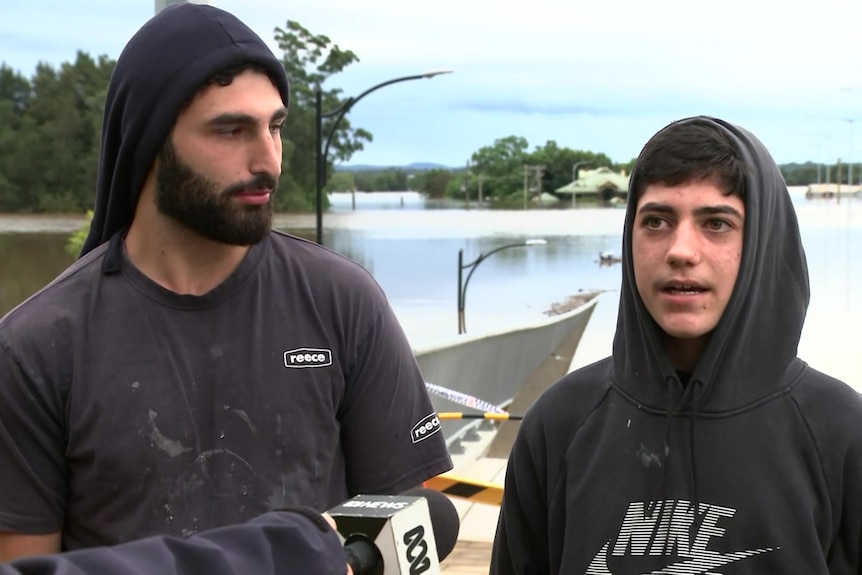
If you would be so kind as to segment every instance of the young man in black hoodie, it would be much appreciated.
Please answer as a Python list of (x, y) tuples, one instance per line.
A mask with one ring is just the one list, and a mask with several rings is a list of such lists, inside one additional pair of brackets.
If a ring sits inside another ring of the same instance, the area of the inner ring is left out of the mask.
[(182, 536), (251, 519), (273, 508), (300, 504), (322, 511), (358, 493), (398, 493), (452, 467), (441, 433), (412, 433), (433, 416), (433, 409), (411, 348), (380, 287), (362, 267), (314, 243), (271, 230), (271, 201), (281, 169), (281, 135), (290, 96), (284, 66), (253, 31), (225, 11), (204, 5), (182, 4), (168, 7), (145, 24), (123, 49), (107, 94), (94, 221), (78, 262), (0, 322), (0, 559), (120, 543), (156, 534)]
[(813, 369), (796, 356), (809, 298), (807, 266), (794, 209), (781, 174), (763, 144), (746, 130), (714, 118), (698, 117), (675, 122), (655, 135), (644, 147), (632, 171), (623, 239), (623, 274), (618, 323), (611, 357), (569, 374), (538, 399), (524, 419), (510, 457), (492, 561), (491, 574), (633, 575), (646, 573), (703, 574), (860, 574), (862, 565), (862, 399), (851, 387)]

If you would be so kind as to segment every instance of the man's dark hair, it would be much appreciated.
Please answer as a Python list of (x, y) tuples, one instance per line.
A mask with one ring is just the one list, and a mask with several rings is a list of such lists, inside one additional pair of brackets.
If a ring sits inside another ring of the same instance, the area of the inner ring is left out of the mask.
[(235, 77), (246, 71), (250, 71), (266, 75), (271, 76), (270, 72), (262, 66), (252, 63), (245, 63), (240, 65), (231, 67), (221, 70), (213, 75), (210, 79), (201, 86), (201, 88), (213, 84), (217, 84), (220, 86), (226, 86), (230, 85)]
[(236, 66), (232, 66), (218, 71), (199, 86), (195, 91), (184, 103), (180, 109), (181, 112), (187, 108), (195, 98), (199, 94), (206, 88), (211, 85), (228, 86), (232, 83), (235, 77), (247, 71), (250, 71), (266, 75), (275, 85), (276, 83), (269, 70), (258, 64), (248, 62)]
[(748, 167), (739, 148), (729, 133), (717, 124), (708, 120), (690, 120), (670, 125), (654, 136), (644, 147), (635, 165), (635, 185), (633, 191), (637, 199), (649, 185), (662, 184), (671, 187), (714, 179), (727, 195), (736, 195), (744, 200)]

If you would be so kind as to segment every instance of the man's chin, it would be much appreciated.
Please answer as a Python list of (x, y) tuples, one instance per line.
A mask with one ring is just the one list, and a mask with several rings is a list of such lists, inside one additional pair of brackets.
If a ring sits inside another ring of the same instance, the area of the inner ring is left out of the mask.
[(707, 328), (707, 326), (690, 324), (686, 325), (671, 324), (669, 325), (661, 326), (666, 335), (677, 340), (697, 340), (709, 336), (712, 332), (714, 328)]
[(193, 229), (197, 234), (211, 241), (232, 246), (241, 247), (248, 247), (259, 243), (267, 237), (271, 230), (271, 220), (267, 219), (266, 223), (262, 222), (253, 226), (234, 226), (230, 228), (215, 229), (198, 227)]

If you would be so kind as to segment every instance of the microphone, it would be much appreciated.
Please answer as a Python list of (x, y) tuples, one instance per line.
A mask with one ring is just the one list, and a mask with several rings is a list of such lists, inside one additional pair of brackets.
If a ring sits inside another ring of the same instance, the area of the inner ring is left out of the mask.
[(451, 501), (440, 492), (423, 488), (415, 488), (398, 495), (358, 495), (328, 511), (336, 522), (338, 535), (343, 539), (348, 564), (356, 575), (439, 575), (441, 562), (453, 549), (457, 540), (460, 524), (458, 513)]

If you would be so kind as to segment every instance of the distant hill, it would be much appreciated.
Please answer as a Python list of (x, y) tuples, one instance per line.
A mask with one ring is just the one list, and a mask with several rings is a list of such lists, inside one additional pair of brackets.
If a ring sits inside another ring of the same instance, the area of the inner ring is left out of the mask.
[(422, 171), (434, 169), (451, 169), (450, 167), (441, 164), (425, 162), (416, 162), (407, 165), (393, 166), (360, 164), (352, 165), (340, 165), (335, 167), (336, 171), (349, 172), (372, 171), (397, 170), (408, 171)]

